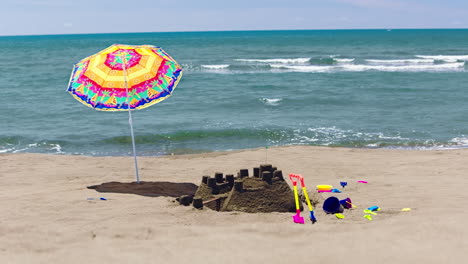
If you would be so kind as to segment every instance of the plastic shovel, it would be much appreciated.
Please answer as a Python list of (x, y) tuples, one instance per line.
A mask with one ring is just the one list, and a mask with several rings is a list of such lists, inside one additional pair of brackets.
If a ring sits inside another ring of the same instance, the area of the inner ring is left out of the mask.
[[(296, 205), (296, 211), (299, 213), (296, 213), (295, 218), (293, 217), (294, 220), (297, 224), (296, 220), (299, 221), (303, 221), (300, 223), (304, 223), (304, 221), (303, 217), (300, 217), (299, 201), (297, 193), (297, 181), (300, 180), (302, 188), (302, 190), (308, 206), (310, 215), (309, 217), (312, 223), (313, 224), (317, 222), (317, 220), (315, 217), (313, 208), (309, 198), (307, 190), (304, 182), (304, 178), (300, 175), (293, 174), (289, 174), (289, 176), (293, 184), (294, 189), (295, 193)], [(296, 218), (299, 217), (303, 219)]]
[(304, 195), (306, 199), (306, 201), (308, 205), (310, 214), (309, 217), (312, 223), (313, 224), (317, 222), (317, 219), (315, 217), (313, 208), (309, 198), (307, 190), (305, 186), (303, 178), (301, 178), (301, 182)]
[(296, 214), (292, 216), (294, 223), (303, 224), (304, 224), (304, 219), (305, 218), (301, 217), (300, 212), (299, 199), (297, 189), (297, 180), (290, 176), (290, 178), (293, 184), (294, 195), (295, 199), (296, 210)]

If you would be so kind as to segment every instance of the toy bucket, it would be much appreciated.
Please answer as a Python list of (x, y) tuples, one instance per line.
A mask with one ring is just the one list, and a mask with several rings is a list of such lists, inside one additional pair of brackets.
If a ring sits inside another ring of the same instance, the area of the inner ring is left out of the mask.
[(344, 210), (344, 208), (340, 201), (337, 197), (333, 197), (333, 196), (326, 199), (323, 204), (323, 210), (328, 214), (342, 213)]

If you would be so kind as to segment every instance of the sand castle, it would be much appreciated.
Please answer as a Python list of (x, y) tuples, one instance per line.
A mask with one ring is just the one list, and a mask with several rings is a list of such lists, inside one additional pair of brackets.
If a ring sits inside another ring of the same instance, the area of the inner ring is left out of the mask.
[(240, 169), (236, 176), (229, 174), (225, 175), (221, 172), (216, 172), (214, 177), (206, 176), (202, 176), (202, 181), (193, 198), (187, 196), (179, 198), (179, 202), (183, 204), (190, 204), (190, 200), (195, 208), (200, 208), (207, 207), (214, 210), (221, 211), (240, 211), (252, 213), (263, 212), (295, 212), (294, 193), (284, 179), (282, 171), (274, 167), (269, 163), (253, 168), (253, 176), (249, 176), (249, 169)]

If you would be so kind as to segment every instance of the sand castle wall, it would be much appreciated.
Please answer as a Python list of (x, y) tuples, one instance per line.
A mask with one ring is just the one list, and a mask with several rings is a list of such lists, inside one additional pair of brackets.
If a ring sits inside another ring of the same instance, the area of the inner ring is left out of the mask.
[(220, 172), (215, 173), (214, 177), (206, 176), (202, 176), (202, 181), (194, 196), (194, 200), (198, 201), (202, 200), (204, 206), (217, 211), (239, 211), (252, 213), (263, 212), (295, 212), (295, 204), (293, 191), (285, 181), (281, 170), (269, 164), (265, 164), (252, 169), (252, 176), (249, 176), (249, 169), (240, 169), (236, 176), (229, 174), (225, 176)]

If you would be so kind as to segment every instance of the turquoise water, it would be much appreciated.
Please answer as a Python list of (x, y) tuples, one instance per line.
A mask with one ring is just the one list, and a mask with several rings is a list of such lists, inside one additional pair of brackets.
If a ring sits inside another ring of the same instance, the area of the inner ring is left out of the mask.
[(82, 105), (65, 92), (73, 64), (83, 58), (101, 50), (114, 43), (131, 44), (148, 44), (160, 46), (184, 67), (184, 75), (172, 97), (147, 109), (133, 113), (138, 155), (163, 155), (171, 153), (187, 153), (284, 145), (302, 145), (403, 148), (455, 148), (468, 147), (468, 30), (354, 30), (207, 32), (68, 35), (0, 37), (0, 153), (32, 152), (95, 155), (127, 155), (132, 153), (127, 113), (109, 113), (95, 111)]

